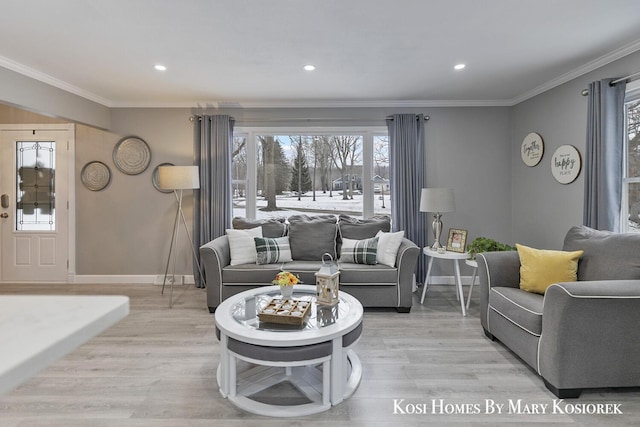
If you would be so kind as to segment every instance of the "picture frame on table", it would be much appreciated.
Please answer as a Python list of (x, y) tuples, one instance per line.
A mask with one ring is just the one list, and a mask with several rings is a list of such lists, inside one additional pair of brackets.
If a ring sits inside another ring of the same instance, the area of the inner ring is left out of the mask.
[(467, 230), (462, 229), (450, 228), (449, 230), (446, 249), (448, 251), (460, 253), (464, 253), (465, 252), (467, 236)]

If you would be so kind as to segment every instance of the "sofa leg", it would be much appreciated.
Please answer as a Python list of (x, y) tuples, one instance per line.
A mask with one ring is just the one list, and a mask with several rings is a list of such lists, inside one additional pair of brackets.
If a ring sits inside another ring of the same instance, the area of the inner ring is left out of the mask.
[(560, 399), (569, 399), (578, 398), (583, 390), (579, 388), (569, 389), (561, 389), (557, 388), (549, 383), (545, 378), (544, 383), (548, 390), (549, 390)]
[(483, 328), (485, 336), (491, 340), (491, 341), (495, 341), (495, 338), (487, 329)]
[(215, 313), (216, 307), (208, 307), (210, 313)]
[(409, 313), (411, 309), (411, 307), (397, 307), (396, 309), (398, 313)]

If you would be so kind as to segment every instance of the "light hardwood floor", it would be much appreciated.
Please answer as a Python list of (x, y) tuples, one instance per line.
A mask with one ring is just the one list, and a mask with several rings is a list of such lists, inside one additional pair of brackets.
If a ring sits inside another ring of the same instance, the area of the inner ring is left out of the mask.
[[(119, 294), (130, 296), (131, 312), (123, 321), (55, 363), (15, 390), (0, 398), (0, 427), (97, 426), (239, 426), (330, 425), (370, 426), (442, 424), (463, 425), (531, 424), (560, 425), (640, 425), (640, 389), (585, 391), (580, 399), (561, 402), (559, 408), (564, 411), (571, 409), (564, 404), (619, 404), (620, 415), (581, 415), (554, 413), (554, 396), (546, 390), (540, 378), (522, 362), (500, 344), (486, 339), (480, 326), (476, 292), (467, 318), (461, 317), (453, 286), (431, 286), (424, 305), (419, 305), (419, 292), (414, 297), (414, 305), (410, 315), (384, 310), (366, 310), (362, 337), (355, 348), (363, 364), (363, 378), (360, 387), (350, 399), (324, 413), (297, 419), (276, 419), (248, 414), (236, 408), (219, 394), (215, 378), (219, 355), (219, 346), (214, 334), (213, 317), (205, 307), (205, 291), (191, 287), (178, 288), (174, 296), (174, 308), (168, 309), (168, 295), (161, 296), (159, 287), (150, 285), (0, 285), (0, 294)], [(512, 413), (519, 400), (521, 411), (546, 404), (545, 414)], [(502, 414), (490, 413), (486, 405), (492, 401), (503, 405)], [(425, 410), (427, 414), (408, 414), (412, 410)], [(278, 395), (286, 396), (287, 390), (279, 390)]]

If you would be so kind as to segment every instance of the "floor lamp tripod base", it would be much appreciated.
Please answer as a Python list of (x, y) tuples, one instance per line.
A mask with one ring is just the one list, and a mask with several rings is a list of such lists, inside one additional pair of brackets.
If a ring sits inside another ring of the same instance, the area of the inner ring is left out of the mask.
[[(175, 250), (178, 242), (179, 232), (179, 225), (180, 219), (185, 228), (186, 233), (188, 237), (192, 252), (193, 259), (197, 267), (203, 285), (205, 282), (201, 267), (198, 259), (190, 232), (186, 222), (182, 208), (182, 190), (180, 190), (179, 196), (177, 190), (173, 190), (178, 203), (170, 245), (169, 254), (167, 260), (161, 293), (164, 294), (165, 285), (169, 280), (170, 290), (169, 307), (172, 308), (173, 298), (173, 286), (175, 282)], [(173, 257), (173, 272), (169, 275), (169, 266)]]

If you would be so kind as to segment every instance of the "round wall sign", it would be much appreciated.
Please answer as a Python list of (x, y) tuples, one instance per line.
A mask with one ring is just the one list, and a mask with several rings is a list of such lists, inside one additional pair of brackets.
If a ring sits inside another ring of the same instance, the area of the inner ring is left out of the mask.
[(579, 175), (581, 168), (581, 159), (580, 154), (574, 146), (570, 145), (561, 145), (554, 153), (551, 159), (551, 169), (554, 177), (560, 184), (568, 184), (574, 181)]
[(521, 154), (522, 160), (526, 165), (530, 167), (535, 166), (541, 161), (543, 155), (544, 149), (544, 144), (541, 136), (537, 133), (529, 133), (524, 139), (521, 146)]

